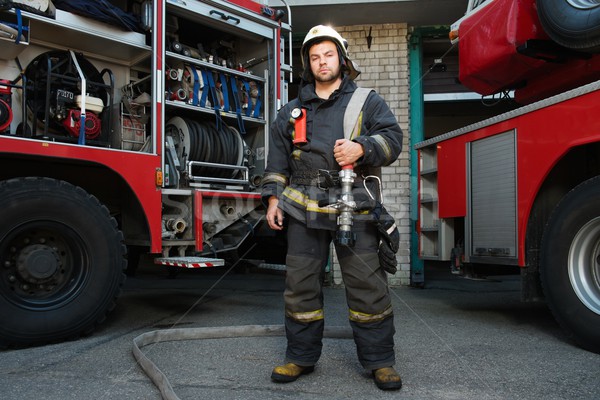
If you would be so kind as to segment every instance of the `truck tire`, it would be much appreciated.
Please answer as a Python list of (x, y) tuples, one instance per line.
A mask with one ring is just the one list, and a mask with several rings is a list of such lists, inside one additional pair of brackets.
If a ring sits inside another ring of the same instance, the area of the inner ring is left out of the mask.
[(18, 178), (0, 182), (0, 347), (19, 347), (49, 343), (76, 338), (81, 335), (90, 334), (114, 307), (124, 281), (126, 264), (122, 233), (118, 230), (116, 221), (99, 201), (81, 188), (60, 180), (37, 178)]
[(547, 302), (555, 317), (570, 338), (582, 347), (593, 352), (600, 352), (600, 177), (595, 177), (575, 187), (564, 197), (553, 211), (543, 235), (540, 273), (544, 292)]
[(536, 0), (537, 8), (540, 21), (544, 30), (552, 40), (565, 47), (581, 51), (595, 53), (600, 51), (600, 5), (597, 0)]

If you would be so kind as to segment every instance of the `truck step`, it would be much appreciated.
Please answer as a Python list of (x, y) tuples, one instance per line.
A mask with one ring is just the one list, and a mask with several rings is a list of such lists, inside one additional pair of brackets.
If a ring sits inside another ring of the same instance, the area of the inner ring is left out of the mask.
[(156, 258), (154, 261), (155, 264), (161, 265), (178, 267), (185, 268), (200, 268), (222, 266), (226, 263), (223, 259), (214, 258), (210, 258), (189, 256), (187, 257), (166, 257)]

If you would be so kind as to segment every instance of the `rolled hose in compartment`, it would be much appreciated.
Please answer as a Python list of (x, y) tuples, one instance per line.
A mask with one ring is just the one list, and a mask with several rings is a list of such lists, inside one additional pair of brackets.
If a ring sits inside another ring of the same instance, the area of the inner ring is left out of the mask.
[[(174, 138), (176, 151), (182, 170), (186, 168), (187, 161), (195, 161), (238, 166), (243, 165), (245, 146), (242, 136), (235, 128), (222, 124), (218, 127), (214, 122), (198, 121), (181, 117), (173, 117), (166, 123), (166, 133)], [(231, 170), (220, 169), (203, 166), (195, 167), (198, 174), (226, 178), (232, 174)], [(233, 177), (237, 174), (239, 170), (233, 170)]]

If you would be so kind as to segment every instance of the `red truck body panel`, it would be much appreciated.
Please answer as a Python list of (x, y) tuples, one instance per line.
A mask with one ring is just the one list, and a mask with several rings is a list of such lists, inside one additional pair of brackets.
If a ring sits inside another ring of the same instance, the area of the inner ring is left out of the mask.
[(437, 143), (439, 218), (465, 217), (467, 213), (467, 143), (505, 132), (515, 130), (517, 139), (517, 169), (518, 251), (519, 265), (525, 265), (525, 233), (530, 212), (537, 194), (545, 178), (557, 162), (573, 147), (600, 141), (600, 121), (597, 117), (600, 112), (600, 91), (592, 92), (530, 112), (523, 112), (512, 118), (504, 119), (500, 116), (500, 122), (488, 124), (480, 129), (464, 128), (467, 133)]
[[(551, 43), (549, 38), (541, 26), (533, 0), (495, 0), (460, 22), (458, 44), (460, 57), (459, 72), (459, 80), (465, 86), (482, 95), (490, 95), (504, 91), (514, 90), (515, 101), (522, 104), (528, 104), (541, 99), (590, 82), (600, 78), (600, 56), (578, 55), (559, 51), (533, 50), (533, 55), (526, 55), (519, 51), (519, 47), (529, 45), (534, 41), (541, 43)], [(561, 55), (567, 58), (560, 59)]]
[(546, 62), (522, 55), (517, 52), (517, 47), (525, 43), (529, 39), (548, 39), (540, 28), (532, 1), (497, 0), (461, 22), (459, 30), (459, 53), (461, 58), (460, 62), (459, 79), (464, 85), (481, 94), (488, 95), (495, 93), (502, 89), (525, 79), (531, 70), (541, 67)]

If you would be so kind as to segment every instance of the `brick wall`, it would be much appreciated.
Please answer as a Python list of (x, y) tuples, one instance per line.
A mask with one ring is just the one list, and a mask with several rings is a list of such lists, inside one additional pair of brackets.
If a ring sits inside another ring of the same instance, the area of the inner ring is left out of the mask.
[[(409, 93), (408, 36), (408, 24), (381, 24), (379, 25), (360, 25), (340, 27), (335, 28), (349, 43), (349, 52), (351, 59), (358, 63), (362, 72), (356, 81), (359, 86), (373, 88), (384, 98), (395, 115), (404, 133), (402, 152), (397, 161), (382, 170), (383, 192), (385, 206), (396, 220), (400, 233), (400, 249), (397, 255), (398, 263), (398, 271), (393, 276), (388, 275), (390, 286), (406, 285), (410, 283), (410, 230), (409, 211), (410, 197), (409, 176), (410, 170), (409, 153), (409, 111), (408, 107)], [(333, 285), (342, 285), (341, 271), (333, 250)], [(370, 26), (372, 39), (370, 50), (366, 45)]]

